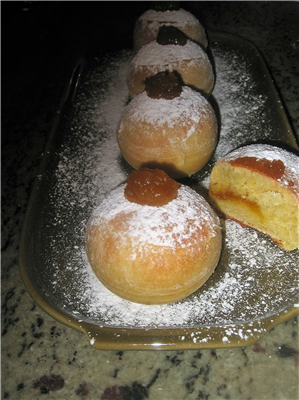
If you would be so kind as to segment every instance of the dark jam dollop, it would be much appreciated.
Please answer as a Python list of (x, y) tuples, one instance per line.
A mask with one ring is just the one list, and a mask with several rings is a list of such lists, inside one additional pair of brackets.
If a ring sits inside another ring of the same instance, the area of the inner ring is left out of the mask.
[(158, 44), (163, 45), (178, 45), (183, 46), (187, 43), (188, 37), (185, 35), (186, 34), (176, 27), (170, 25), (168, 26), (164, 25), (159, 28), (159, 31), (156, 40)]
[(163, 98), (167, 100), (175, 99), (175, 97), (179, 97), (182, 91), (182, 86), (176, 72), (163, 71), (156, 74), (156, 75), (146, 78), (144, 82), (145, 84), (145, 88), (147, 95), (151, 98), (155, 99), (159, 99)]
[(179, 1), (152, 1), (151, 4), (151, 9), (155, 10), (156, 11), (176, 11), (180, 9), (180, 5)]
[(169, 177), (164, 171), (157, 169), (152, 169), (144, 168), (140, 170), (135, 170), (131, 172), (128, 178), (126, 188), (125, 186), (124, 194), (127, 200), (141, 205), (156, 206), (162, 206), (177, 198), (179, 186), (177, 182)]
[(261, 172), (266, 175), (274, 179), (281, 179), (283, 176), (285, 171), (285, 167), (284, 163), (280, 160), (275, 160), (271, 161), (266, 159), (258, 159), (255, 157), (244, 157), (234, 160), (230, 161), (230, 165), (243, 166), (250, 169), (254, 171)]

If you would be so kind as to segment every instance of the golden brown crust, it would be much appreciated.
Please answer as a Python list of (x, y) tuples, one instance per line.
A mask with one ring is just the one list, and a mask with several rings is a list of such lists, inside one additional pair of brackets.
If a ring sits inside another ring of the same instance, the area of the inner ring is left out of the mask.
[[(180, 101), (175, 99), (170, 101), (149, 100), (144, 92), (138, 95), (124, 113), (117, 135), (118, 143), (123, 156), (133, 168), (138, 169), (144, 167), (161, 169), (167, 172), (172, 178), (176, 179), (188, 176), (200, 170), (209, 160), (217, 145), (218, 131), (216, 116), (210, 104), (197, 93), (191, 93), (190, 98), (190, 103), (194, 109), (194, 119), (188, 102), (190, 92), (195, 92), (188, 88), (184, 88), (184, 93), (187, 93), (188, 99)], [(157, 107), (161, 106), (160, 110), (153, 110), (153, 115), (158, 115), (160, 111), (170, 115), (168, 120), (162, 121), (153, 119), (139, 118), (139, 114), (143, 115), (143, 105), (149, 104), (148, 110), (152, 109), (154, 101), (159, 102)], [(176, 100), (178, 105), (171, 115), (170, 107)], [(162, 107), (165, 103), (165, 111)], [(172, 122), (176, 117), (176, 123)]]
[(87, 249), (87, 253), (94, 271), (100, 281), (111, 291), (121, 297), (130, 301), (145, 304), (163, 304), (177, 301), (186, 297), (203, 285), (213, 272), (219, 260), (221, 245), (221, 235), (220, 228), (216, 237), (207, 237), (206, 244), (178, 249), (161, 248), (148, 244), (144, 246), (143, 251), (136, 254), (136, 258), (132, 261), (132, 256), (135, 252), (126, 233), (122, 232), (125, 238), (120, 238), (118, 226), (101, 226), (101, 236), (96, 226), (90, 228)]
[(134, 302), (146, 304), (164, 304), (180, 300), (191, 294), (204, 284), (216, 267), (220, 256), (222, 240), (220, 224), (218, 219), (214, 212), (205, 200), (189, 188), (181, 186), (179, 192), (179, 197), (166, 205), (159, 207), (142, 206), (126, 200), (123, 193), (125, 185), (121, 185), (113, 191), (93, 214), (87, 226), (86, 241), (86, 250), (90, 264), (99, 280), (110, 290), (117, 295), (123, 298)]

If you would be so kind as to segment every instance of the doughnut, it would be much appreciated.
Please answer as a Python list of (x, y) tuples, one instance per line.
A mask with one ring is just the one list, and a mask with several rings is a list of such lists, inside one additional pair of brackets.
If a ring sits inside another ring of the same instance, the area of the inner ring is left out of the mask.
[(129, 93), (132, 98), (146, 89), (144, 82), (146, 78), (167, 70), (168, 72), (176, 71), (180, 76), (183, 83), (199, 91), (206, 96), (210, 95), (214, 87), (215, 79), (212, 65), (205, 51), (198, 45), (194, 42), (188, 39), (185, 34), (175, 27), (168, 26), (163, 26), (159, 29), (159, 33), (156, 40), (150, 42), (141, 48), (133, 58), (129, 66), (127, 82)]
[(86, 250), (89, 262), (97, 278), (112, 292), (123, 299), (142, 304), (164, 304), (178, 301), (190, 295), (204, 284), (216, 268), (221, 253), (222, 236), (218, 217), (205, 199), (192, 189), (173, 181), (163, 171), (146, 169), (141, 171), (132, 171), (127, 182), (119, 185), (107, 194), (93, 212), (87, 224), (86, 237)]
[(170, 26), (174, 26), (182, 31), (191, 39), (198, 43), (205, 49), (207, 48), (208, 42), (205, 30), (196, 17), (189, 12), (181, 8), (171, 10), (163, 10), (159, 11), (152, 9), (150, 9), (143, 13), (137, 20), (135, 24), (133, 36), (133, 44), (134, 50), (138, 51), (144, 45), (156, 39), (159, 29), (163, 25)]
[(251, 227), (269, 236), (282, 248), (286, 250), (292, 250), (298, 247), (299, 241), (299, 229), (298, 220), (299, 210), (298, 206), (299, 166), (299, 157), (293, 153), (275, 146), (263, 144), (255, 144), (242, 147), (233, 151), (217, 162), (211, 172), (209, 188), (209, 194), (212, 204), (228, 218), (235, 220), (245, 226)]
[[(216, 146), (218, 138), (217, 120), (213, 108), (205, 97), (187, 86), (180, 86), (181, 92), (171, 99), (167, 98), (167, 86), (160, 85), (161, 93), (165, 89), (166, 95), (153, 95), (148, 89), (134, 97), (126, 107), (122, 115), (117, 133), (117, 139), (122, 154), (125, 159), (133, 168), (138, 169), (145, 167), (162, 169), (169, 174), (172, 178), (177, 179), (188, 176), (200, 170), (209, 160)], [(148, 79), (154, 79), (161, 74)], [(173, 78), (174, 74), (168, 74)], [(168, 73), (160, 73), (166, 75)]]

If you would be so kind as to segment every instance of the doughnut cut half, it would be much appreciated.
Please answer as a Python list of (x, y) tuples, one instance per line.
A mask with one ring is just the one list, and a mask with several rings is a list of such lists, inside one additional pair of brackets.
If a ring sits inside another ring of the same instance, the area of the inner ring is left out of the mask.
[(299, 234), (298, 217), (299, 213), (298, 202), (298, 174), (299, 158), (295, 154), (274, 146), (260, 144), (246, 146), (230, 153), (215, 165), (210, 176), (209, 195), (213, 205), (228, 218), (235, 220), (244, 225), (260, 231), (269, 236), (281, 247), (286, 250), (293, 250), (299, 246)]

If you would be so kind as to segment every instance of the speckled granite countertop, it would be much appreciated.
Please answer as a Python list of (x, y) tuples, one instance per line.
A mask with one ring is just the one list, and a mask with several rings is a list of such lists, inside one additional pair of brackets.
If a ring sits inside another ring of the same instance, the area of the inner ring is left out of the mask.
[[(147, 2), (131, 2), (129, 11), (126, 3), (80, 2), (2, 2), (2, 272), (2, 399), (100, 399), (104, 400), (181, 399), (298, 399), (298, 333), (297, 316), (271, 330), (254, 346), (226, 349), (175, 351), (101, 351), (92, 348), (84, 335), (57, 322), (36, 305), (26, 290), (19, 273), (18, 252), (21, 230), (28, 200), (66, 80), (73, 62), (88, 46), (102, 48), (108, 43), (102, 32), (114, 23), (113, 28), (123, 41), (127, 40), (136, 19), (148, 6)], [(234, 33), (250, 40), (260, 49), (274, 78), (296, 136), (299, 137), (299, 79), (298, 70), (299, 48), (299, 2), (184, 2), (184, 7), (196, 15), (207, 29)]]

